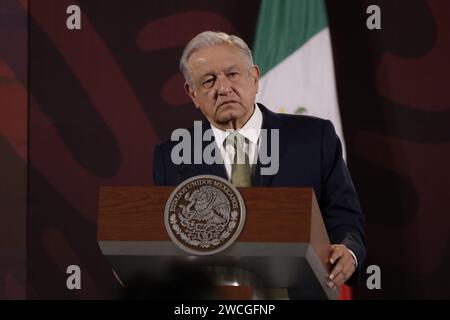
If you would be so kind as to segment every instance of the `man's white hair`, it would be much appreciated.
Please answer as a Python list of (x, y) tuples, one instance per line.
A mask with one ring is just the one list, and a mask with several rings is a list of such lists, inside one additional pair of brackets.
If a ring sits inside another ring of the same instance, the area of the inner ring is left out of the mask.
[(249, 67), (253, 67), (253, 62), (252, 53), (248, 46), (242, 39), (237, 36), (227, 34), (223, 32), (204, 31), (193, 38), (186, 46), (181, 57), (179, 66), (182, 73), (186, 81), (190, 85), (192, 85), (192, 81), (191, 72), (188, 67), (188, 60), (192, 54), (200, 49), (217, 45), (228, 44), (232, 45), (238, 48), (246, 58), (248, 61)]

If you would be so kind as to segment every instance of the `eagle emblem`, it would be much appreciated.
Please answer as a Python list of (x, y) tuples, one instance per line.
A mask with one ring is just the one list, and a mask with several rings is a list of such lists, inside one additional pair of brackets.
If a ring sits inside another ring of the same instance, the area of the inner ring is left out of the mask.
[(214, 176), (203, 175), (194, 177), (183, 182), (173, 191), (166, 204), (165, 217), (166, 228), (173, 241), (181, 248), (191, 253), (200, 254), (212, 254), (223, 250), (237, 238), (243, 226), (245, 215), (245, 209), (243, 200), (237, 189), (224, 179)]

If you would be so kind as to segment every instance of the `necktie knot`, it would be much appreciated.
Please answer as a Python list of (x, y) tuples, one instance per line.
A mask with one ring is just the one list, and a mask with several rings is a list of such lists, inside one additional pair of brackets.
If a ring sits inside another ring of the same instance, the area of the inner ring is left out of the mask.
[(228, 135), (228, 137), (224, 140), (225, 146), (230, 145), (234, 148), (235, 152), (237, 149), (241, 149), (244, 150), (245, 146), (244, 147), (245, 141), (245, 137), (239, 133), (237, 132), (233, 132)]

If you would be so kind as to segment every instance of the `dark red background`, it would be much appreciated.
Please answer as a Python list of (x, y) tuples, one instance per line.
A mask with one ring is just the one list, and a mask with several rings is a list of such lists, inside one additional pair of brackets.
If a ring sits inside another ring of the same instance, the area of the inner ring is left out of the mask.
[[(199, 114), (183, 93), (178, 61), (183, 45), (195, 34), (206, 29), (221, 30), (238, 34), (252, 45), (260, 1), (132, 1), (2, 0), (0, 10), (0, 194), (2, 198), (0, 204), (0, 298), (113, 298), (119, 288), (96, 242), (96, 217), (98, 189), (100, 185), (147, 185), (152, 183), (152, 151), (155, 143), (168, 137), (173, 128), (190, 126)], [(355, 298), (450, 298), (446, 273), (450, 268), (449, 230), (450, 130), (450, 21), (450, 3), (445, 0), (354, 1), (347, 3), (329, 0), (327, 4), (335, 61), (339, 100), (350, 169), (367, 219), (367, 244), (370, 264), (380, 265), (382, 275), (382, 290), (370, 291), (361, 286), (355, 290)], [(82, 30), (69, 32), (66, 27), (66, 7), (77, 3), (82, 9)], [(69, 291), (66, 287), (66, 266), (78, 264), (83, 272), (82, 290)], [(370, 31), (366, 27), (366, 7), (377, 3), (382, 9), (382, 29)], [(25, 195), (28, 195), (28, 214), (25, 209)]]

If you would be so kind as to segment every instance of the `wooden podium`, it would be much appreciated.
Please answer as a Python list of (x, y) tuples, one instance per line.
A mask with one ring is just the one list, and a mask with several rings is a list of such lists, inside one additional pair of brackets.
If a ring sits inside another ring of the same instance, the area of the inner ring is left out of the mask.
[[(289, 288), (289, 298), (294, 299), (337, 299), (338, 291), (327, 287), (327, 276), (330, 270), (328, 259), (330, 251), (330, 244), (314, 193), (312, 188), (238, 188), (245, 202), (247, 214), (245, 225), (237, 241), (227, 249), (217, 254), (208, 256), (194, 256), (178, 248), (171, 240), (166, 231), (163, 218), (166, 201), (174, 187), (102, 187), (99, 196), (98, 225), (98, 240), (100, 248), (120, 278), (127, 279), (135, 273), (141, 271), (156, 275), (166, 268), (169, 263), (176, 261), (200, 267), (216, 266), (225, 270), (240, 270), (252, 275), (263, 283), (266, 288)], [(249, 285), (240, 283), (244, 289)]]

